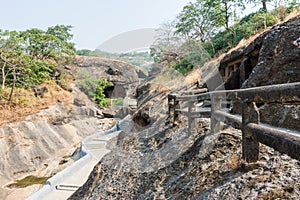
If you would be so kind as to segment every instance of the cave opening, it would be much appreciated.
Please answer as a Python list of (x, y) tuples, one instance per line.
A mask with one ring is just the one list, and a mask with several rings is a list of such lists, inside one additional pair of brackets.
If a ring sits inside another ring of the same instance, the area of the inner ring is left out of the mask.
[(108, 98), (125, 98), (127, 94), (126, 90), (122, 85), (118, 84), (114, 84), (113, 86), (110, 86), (104, 89), (104, 92), (103, 92), (107, 99)]

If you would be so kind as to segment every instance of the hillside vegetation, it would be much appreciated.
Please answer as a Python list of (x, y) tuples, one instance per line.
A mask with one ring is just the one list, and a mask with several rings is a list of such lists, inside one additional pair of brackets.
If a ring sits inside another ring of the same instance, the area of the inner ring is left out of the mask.
[[(21, 88), (28, 89), (33, 88), (38, 85), (54, 79), (59, 79), (60, 74), (57, 69), (59, 64), (71, 62), (75, 54), (75, 49), (74, 44), (70, 42), (73, 36), (70, 32), (72, 26), (58, 25), (53, 27), (49, 27), (46, 31), (35, 28), (29, 29), (25, 31), (4, 31), (0, 30), (0, 55), (1, 77), (0, 99), (2, 103), (14, 104), (13, 103), (14, 92), (16, 88)], [(11, 91), (7, 94), (7, 90)]]
[[(270, 27), (283, 21), (288, 17), (297, 15), (299, 11), (299, 4), (295, 1), (286, 1), (281, 4), (276, 1), (250, 1), (257, 4), (263, 3), (263, 7), (257, 11), (245, 16), (242, 13), (246, 6), (251, 6), (244, 1), (236, 1), (238, 0), (222, 1), (199, 0), (185, 6), (174, 21), (163, 23), (158, 30), (159, 36), (151, 47), (151, 55), (156, 63), (163, 63), (169, 67), (171, 67), (183, 74), (185, 74), (196, 66), (201, 66), (206, 62), (208, 58), (214, 58), (241, 44), (252, 36), (262, 32)], [(267, 11), (266, 2), (275, 4)]]

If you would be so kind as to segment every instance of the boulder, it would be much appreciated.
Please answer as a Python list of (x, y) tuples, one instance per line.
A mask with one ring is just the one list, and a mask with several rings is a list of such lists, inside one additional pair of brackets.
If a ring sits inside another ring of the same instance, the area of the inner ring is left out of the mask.
[[(277, 25), (261, 34), (248, 45), (242, 48), (243, 52), (242, 54), (237, 50), (227, 54), (221, 61), (219, 70), (224, 68), (229, 62), (233, 62), (242, 59), (238, 69), (232, 72), (224, 84), (226, 90), (230, 89), (247, 88), (269, 85), (298, 82), (300, 81), (300, 69), (299, 65), (300, 59), (300, 49), (293, 45), (293, 41), (300, 36), (299, 33), (300, 15), (281, 24)], [(300, 130), (300, 122), (299, 113), (300, 107), (296, 105), (286, 105), (270, 104), (259, 108), (261, 117), (261, 122), (267, 123), (273, 125)], [(236, 102), (232, 112), (241, 114), (241, 105)]]
[[(300, 20), (300, 15), (286, 22), (274, 27), (270, 30), (263, 34), (258, 40), (254, 41), (254, 43), (249, 45), (252, 49), (252, 46), (260, 46), (256, 43), (262, 43), (260, 49), (258, 63), (254, 68), (248, 79), (243, 85), (243, 88), (285, 83), (296, 82), (300, 81), (300, 70), (299, 66), (300, 58), (300, 49), (293, 46), (292, 42), (300, 36), (299, 30)], [(247, 48), (245, 51), (245, 53), (249, 54), (251, 49)], [(262, 36), (263, 40), (261, 41)]]

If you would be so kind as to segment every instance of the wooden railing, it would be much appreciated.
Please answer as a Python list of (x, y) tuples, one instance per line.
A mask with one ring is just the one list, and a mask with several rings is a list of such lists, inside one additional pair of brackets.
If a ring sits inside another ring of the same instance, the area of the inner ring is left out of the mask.
[[(195, 95), (171, 94), (168, 97), (169, 109), (169, 113), (173, 118), (173, 124), (176, 125), (179, 119), (179, 115), (184, 115), (188, 117), (188, 126), (190, 131), (192, 122), (196, 118), (206, 117), (210, 116), (211, 120), (211, 134), (220, 131), (221, 122), (225, 123), (242, 130), (242, 154), (244, 159), (248, 162), (255, 162), (258, 160), (259, 152), (259, 143), (262, 143), (273, 148), (279, 152), (287, 154), (291, 157), (300, 160), (300, 130), (289, 130), (261, 123), (260, 124), (259, 113), (255, 103), (269, 103), (300, 105), (300, 82), (297, 83), (283, 84), (235, 90), (229, 90), (209, 92)], [(242, 115), (233, 115), (222, 109), (222, 104), (229, 101), (238, 102), (242, 105)], [(195, 103), (204, 102), (209, 100), (211, 103), (211, 109), (195, 109)], [(180, 102), (187, 104), (187, 109), (180, 109)]]

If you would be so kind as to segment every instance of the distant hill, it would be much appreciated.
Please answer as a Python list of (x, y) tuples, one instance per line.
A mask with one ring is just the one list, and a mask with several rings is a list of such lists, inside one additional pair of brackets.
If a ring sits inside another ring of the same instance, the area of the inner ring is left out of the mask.
[(122, 33), (111, 38), (104, 42), (96, 48), (97, 50), (109, 52), (114, 53), (125, 53), (133, 51), (138, 51), (141, 49), (149, 49), (149, 48), (153, 43), (155, 39), (156, 32), (154, 28), (143, 28)]

